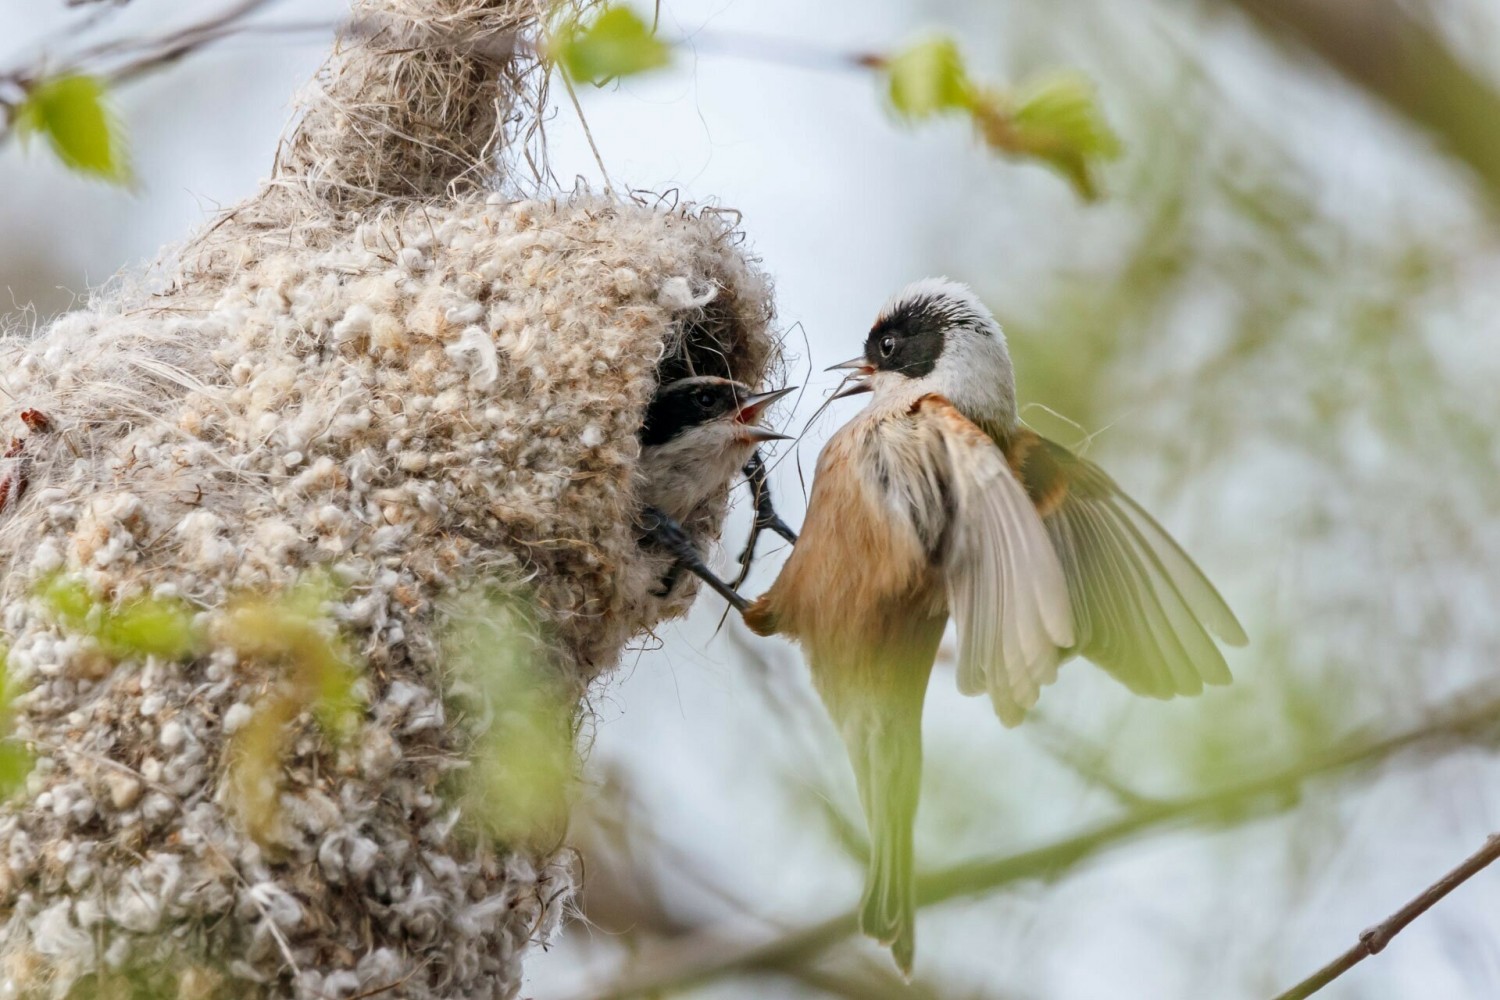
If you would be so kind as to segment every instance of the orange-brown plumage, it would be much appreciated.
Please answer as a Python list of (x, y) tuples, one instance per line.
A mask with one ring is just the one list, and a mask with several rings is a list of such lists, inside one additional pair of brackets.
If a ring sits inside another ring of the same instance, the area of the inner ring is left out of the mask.
[(909, 971), (914, 947), (913, 829), (920, 782), (922, 705), (934, 658), (950, 614), (957, 626), (957, 686), (966, 694), (987, 694), (1002, 723), (1017, 726), (1066, 658), (1086, 655), (1136, 692), (1159, 697), (1199, 693), (1205, 684), (1229, 682), (1227, 667), (1209, 632), (1231, 645), (1245, 642), (1244, 632), (1223, 599), (1172, 538), (1098, 467), (1018, 424), (1009, 354), (995, 319), (967, 289), (942, 280), (919, 282), (891, 301), (868, 335), (863, 356), (840, 367), (859, 371), (855, 391), (873, 392), (872, 403), (832, 437), (820, 455), (802, 536), (772, 587), (746, 610), (745, 622), (760, 635), (782, 634), (802, 644), (817, 688), (847, 747), (871, 831), (871, 856), (860, 920), (862, 930), (890, 946), (900, 968)]
[[(888, 501), (868, 475), (869, 454), (884, 425), (906, 420), (906, 413), (857, 417), (833, 436), (820, 455), (801, 539), (772, 587), (745, 611), (745, 623), (759, 635), (783, 634), (811, 644), (809, 654), (869, 643), (895, 615), (898, 625), (916, 611), (920, 618), (943, 613), (940, 582), (923, 543), (907, 518), (892, 518)], [(858, 552), (857, 563), (849, 557)]]

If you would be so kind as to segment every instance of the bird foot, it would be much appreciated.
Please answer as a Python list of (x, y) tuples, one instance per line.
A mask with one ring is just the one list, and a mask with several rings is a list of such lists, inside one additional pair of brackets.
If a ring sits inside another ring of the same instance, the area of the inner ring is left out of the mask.
[(789, 542), (795, 544), (798, 535), (776, 514), (767, 481), (767, 470), (758, 450), (751, 457), (744, 467), (743, 473), (751, 488), (754, 517), (748, 539), (738, 558), (740, 571), (730, 585), (736, 589), (743, 584), (748, 575), (754, 559), (755, 551), (761, 533), (769, 529)]
[(749, 607), (749, 602), (739, 595), (734, 586), (726, 583), (716, 576), (703, 560), (692, 539), (678, 522), (654, 507), (647, 507), (642, 511), (641, 524), (643, 536), (674, 558), (674, 568), (662, 579), (667, 591), (657, 596), (666, 596), (682, 570), (693, 573), (738, 610), (742, 612)]

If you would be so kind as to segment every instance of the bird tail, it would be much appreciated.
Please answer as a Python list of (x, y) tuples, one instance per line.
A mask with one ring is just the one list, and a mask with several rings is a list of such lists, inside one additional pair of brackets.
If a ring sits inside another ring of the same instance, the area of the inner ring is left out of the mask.
[(921, 766), (920, 718), (898, 727), (873, 727), (862, 735), (863, 746), (853, 756), (871, 838), (866, 886), (860, 910), (860, 930), (889, 948), (903, 974), (910, 976), (915, 946), (915, 896), (913, 831), (919, 795)]

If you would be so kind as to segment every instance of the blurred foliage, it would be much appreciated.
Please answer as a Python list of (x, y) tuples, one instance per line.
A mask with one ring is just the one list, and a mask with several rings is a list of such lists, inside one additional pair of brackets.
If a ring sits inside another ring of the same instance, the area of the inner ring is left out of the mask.
[(106, 657), (117, 660), (137, 655), (148, 655), (174, 660), (193, 655), (200, 645), (200, 637), (195, 633), (191, 609), (182, 601), (152, 597), (138, 598), (117, 607), (93, 597), (82, 580), (55, 573), (41, 582), (37, 589), (37, 596), (50, 613), (69, 630), (93, 637)]
[(29, 86), (25, 97), (13, 110), (13, 124), (22, 141), (33, 135), (42, 135), (61, 161), (74, 171), (122, 185), (130, 180), (130, 172), (123, 135), (119, 124), (107, 109), (105, 85), (98, 78), (85, 74), (70, 74), (40, 81)]
[(1102, 115), (1093, 86), (1077, 73), (1054, 73), (1023, 84), (1013, 93), (972, 81), (954, 40), (937, 36), (917, 43), (882, 61), (890, 107), (900, 117), (911, 122), (949, 113), (968, 115), (985, 145), (993, 151), (1039, 160), (1061, 173), (1083, 200), (1095, 200), (1101, 195), (1096, 175), (1099, 164), (1119, 157), (1122, 145)]
[(272, 597), (246, 597), (233, 602), (216, 630), (216, 639), (234, 648), (241, 657), (277, 667), (279, 674), (246, 722), (232, 737), (225, 783), (230, 792), (226, 799), (251, 837), (264, 846), (274, 842), (280, 819), (280, 766), (297, 719), (308, 713), (326, 736), (336, 744), (349, 739), (355, 732), (365, 706), (355, 690), (360, 671), (356, 658), (332, 625), (325, 607), (338, 596), (328, 577), (312, 573), (285, 593)]
[(121, 967), (112, 967), (81, 978), (67, 991), (66, 1000), (210, 1000), (227, 997), (226, 978), (222, 970), (206, 963), (191, 961), (183, 955), (170, 961), (159, 963), (134, 962)]
[(640, 16), (628, 7), (611, 4), (589, 17), (571, 9), (556, 21), (548, 35), (546, 46), (549, 55), (570, 79), (601, 86), (613, 79), (634, 75), (667, 66), (671, 59), (671, 49)]
[(23, 787), (34, 763), (33, 757), (26, 747), (12, 736), (14, 708), (13, 703), (17, 694), (16, 685), (10, 675), (6, 645), (0, 641), (0, 802), (8, 799)]
[(991, 149), (1038, 159), (1064, 175), (1081, 198), (1092, 201), (1101, 196), (1096, 174), (1099, 164), (1120, 157), (1122, 145), (1102, 115), (1092, 83), (1076, 73), (1055, 73), (1023, 84), (1012, 97), (1001, 92), (979, 91), (972, 111), (980, 134)]
[(479, 833), (511, 848), (554, 849), (562, 838), (577, 780), (577, 761), (574, 748), (577, 695), (545, 656), (540, 626), (528, 595), (519, 588), (494, 585), (457, 595), (446, 608), (441, 647), (452, 701), (467, 715), (476, 737), (464, 756), (469, 766), (454, 793)]
[(283, 664), (300, 706), (310, 711), (321, 728), (338, 742), (352, 736), (364, 707), (354, 688), (361, 674), (356, 657), (334, 626), (326, 608), (340, 596), (328, 575), (310, 572), (285, 593), (270, 597), (245, 597), (232, 602), (224, 621), (218, 626), (217, 635), (243, 657)]
[(950, 38), (936, 37), (913, 44), (890, 57), (884, 67), (890, 104), (897, 114), (908, 119), (923, 119), (943, 112), (971, 110), (975, 99), (974, 91), (956, 43)]
[(185, 601), (145, 596), (116, 605), (93, 595), (81, 579), (56, 573), (39, 584), (35, 596), (66, 630), (92, 637), (104, 657), (116, 662), (147, 656), (183, 661), (202, 654), (212, 645), (231, 647), (243, 659), (274, 667), (278, 673), (244, 725), (232, 736), (226, 782), (232, 793), (226, 798), (253, 838), (267, 844), (279, 821), (280, 763), (295, 722), (306, 713), (332, 742), (339, 743), (354, 735), (365, 707), (355, 688), (361, 673), (356, 659), (325, 610), (339, 595), (326, 574), (310, 572), (285, 592), (274, 596), (239, 596), (204, 629)]

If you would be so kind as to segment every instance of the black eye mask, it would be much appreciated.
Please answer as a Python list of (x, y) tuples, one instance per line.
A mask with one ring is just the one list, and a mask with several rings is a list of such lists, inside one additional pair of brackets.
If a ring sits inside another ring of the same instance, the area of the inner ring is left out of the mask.
[(661, 445), (689, 429), (727, 415), (736, 409), (738, 403), (734, 387), (728, 383), (683, 386), (669, 385), (662, 388), (648, 406), (640, 433), (640, 439), (643, 446)]
[(868, 336), (865, 351), (866, 360), (879, 371), (894, 372), (913, 378), (924, 377), (932, 372), (944, 348), (946, 328), (950, 325), (950, 318), (924, 306), (931, 306), (922, 300), (903, 306), (877, 323)]

